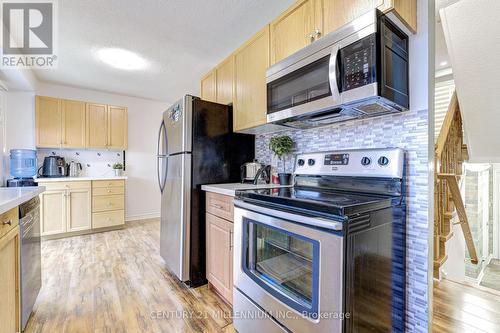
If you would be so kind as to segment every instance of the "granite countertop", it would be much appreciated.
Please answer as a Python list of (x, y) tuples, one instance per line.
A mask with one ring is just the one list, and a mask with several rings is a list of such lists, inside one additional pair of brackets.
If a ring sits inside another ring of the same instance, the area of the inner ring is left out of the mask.
[(235, 197), (235, 191), (240, 190), (256, 189), (275, 188), (285, 187), (289, 187), (292, 185), (285, 185), (285, 186), (277, 184), (260, 184), (256, 185), (245, 183), (227, 183), (223, 184), (216, 184), (202, 185), (201, 189), (205, 191), (231, 196)]
[(4, 187), (0, 188), (0, 215), (8, 211), (33, 198), (41, 193), (45, 191), (45, 187), (41, 186), (35, 187)]
[(81, 176), (79, 177), (68, 177), (46, 178), (35, 178), (35, 182), (58, 182), (77, 181), (82, 181), (103, 180), (125, 180), (129, 178), (126, 176)]

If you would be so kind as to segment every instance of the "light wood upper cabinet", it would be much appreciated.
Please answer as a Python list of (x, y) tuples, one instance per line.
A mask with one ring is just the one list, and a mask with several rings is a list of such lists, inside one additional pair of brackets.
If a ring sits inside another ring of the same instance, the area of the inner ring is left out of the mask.
[(20, 251), (20, 241), (19, 226), (15, 226), (6, 234), (0, 238), (0, 326), (0, 332), (11, 333), (20, 332)]
[(67, 148), (83, 148), (86, 144), (86, 111), (85, 102), (69, 100), (61, 100), (62, 110), (62, 134), (63, 138), (62, 147)]
[(265, 77), (266, 71), (270, 64), (270, 49), (269, 45), (270, 35), (269, 24), (245, 44), (235, 53), (235, 80), (233, 116), (233, 125), (235, 132), (260, 125), (266, 124), (267, 98), (266, 100), (267, 93)]
[(61, 102), (59, 99), (42, 96), (36, 96), (35, 102), (36, 146), (42, 148), (57, 148), (62, 146), (62, 115)]
[(321, 33), (321, 17), (316, 17), (316, 7), (320, 0), (300, 0), (270, 24), (271, 40), (271, 63), (273, 64), (285, 58), (308, 45), (316, 39), (316, 30)]
[(128, 113), (127, 108), (79, 101), (60, 99), (42, 96), (36, 96), (36, 146), (40, 148), (83, 148), (106, 149), (126, 150), (128, 146)]
[(201, 85), (201, 97), (204, 101), (205, 100), (213, 102), (216, 102), (217, 98), (216, 83), (216, 74), (215, 70), (213, 70), (207, 74), (202, 78)]
[(417, 33), (417, 0), (385, 0), (384, 8), (380, 8), (388, 12), (392, 12), (395, 16), (399, 18), (404, 25), (413, 33)]
[(361, 15), (384, 4), (384, 0), (322, 0), (323, 31), (325, 35), (333, 31), (350, 22)]
[(41, 232), (42, 236), (63, 233), (67, 231), (66, 189), (58, 189), (56, 190), (49, 190), (40, 194), (41, 210)]
[(127, 108), (121, 107), (112, 106), (108, 106), (108, 143), (107, 148), (112, 149), (126, 150), (128, 143), (128, 115)]
[(67, 195), (67, 232), (86, 230), (91, 229), (91, 193), (90, 182), (88, 182), (88, 188), (78, 189), (74, 189), (68, 190)]
[(234, 72), (234, 58), (235, 57), (231, 56), (226, 59), (217, 67), (216, 72), (216, 102), (222, 104), (228, 104), (233, 103)]
[(87, 147), (92, 148), (103, 149), (107, 148), (108, 136), (108, 131), (107, 127), (108, 123), (108, 119), (107, 106), (102, 104), (87, 103), (86, 107), (87, 125), (86, 129), (87, 139)]
[(207, 243), (206, 253), (207, 271), (207, 278), (209, 281), (226, 300), (232, 303), (232, 297), (233, 279), (232, 275), (233, 247), (233, 223), (208, 213), (206, 215), (206, 225), (207, 229), (206, 233)]

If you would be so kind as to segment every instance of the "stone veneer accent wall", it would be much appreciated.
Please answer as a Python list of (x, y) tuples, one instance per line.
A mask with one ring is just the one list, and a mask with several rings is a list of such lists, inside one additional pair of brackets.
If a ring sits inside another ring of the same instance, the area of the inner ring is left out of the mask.
[[(261, 162), (271, 164), (272, 154), (268, 148), (269, 139), (275, 135), (290, 135), (296, 143), (296, 153), (348, 149), (369, 148), (399, 147), (406, 150), (407, 194), (407, 332), (428, 332), (428, 273), (428, 259), (429, 255), (428, 242), (429, 237), (428, 200), (428, 110), (406, 112), (399, 114), (336, 124), (327, 127), (305, 130), (291, 130), (273, 134), (261, 135), (256, 136), (256, 157)], [(293, 157), (286, 161), (287, 170), (291, 173), (293, 166)]]

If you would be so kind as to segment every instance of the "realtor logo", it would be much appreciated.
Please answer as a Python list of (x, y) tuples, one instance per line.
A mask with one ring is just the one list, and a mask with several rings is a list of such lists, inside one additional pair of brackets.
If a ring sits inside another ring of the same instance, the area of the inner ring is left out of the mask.
[(55, 68), (57, 57), (55, 53), (56, 29), (56, 1), (52, 0), (38, 1), (34, 0), (30, 1), (4, 0), (2, 3), (2, 59), (1, 63), (2, 67), (26, 67), (49, 68)]

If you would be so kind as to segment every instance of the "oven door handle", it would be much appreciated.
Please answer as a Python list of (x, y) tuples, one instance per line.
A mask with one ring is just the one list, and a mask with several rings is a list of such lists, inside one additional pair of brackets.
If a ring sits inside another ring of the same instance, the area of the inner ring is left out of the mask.
[(323, 218), (315, 217), (310, 217), (286, 212), (267, 208), (247, 203), (240, 200), (235, 200), (234, 203), (235, 207), (237, 207), (273, 217), (291, 221), (335, 231), (343, 231), (343, 223), (338, 221)]
[(340, 69), (338, 65), (338, 56), (341, 48), (341, 44), (337, 42), (332, 48), (329, 64), (329, 81), (333, 99), (339, 106), (341, 103), (341, 95), (339, 85), (339, 79)]

